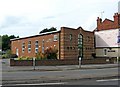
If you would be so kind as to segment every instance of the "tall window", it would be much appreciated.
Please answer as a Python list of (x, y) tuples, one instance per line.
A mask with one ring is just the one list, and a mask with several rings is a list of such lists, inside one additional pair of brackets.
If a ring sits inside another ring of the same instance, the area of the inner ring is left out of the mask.
[(107, 54), (107, 49), (104, 49), (104, 56), (108, 55)]
[(31, 51), (31, 41), (28, 41), (28, 53), (32, 52)]
[(86, 39), (87, 39), (87, 43), (88, 42), (90, 41), (90, 37), (88, 35)]
[(38, 40), (36, 40), (35, 43), (35, 53), (38, 53), (38, 46), (39, 48)]
[(70, 34), (70, 41), (72, 41), (72, 34)]
[(22, 46), (22, 53), (24, 53), (25, 49), (25, 43), (23, 41)]
[(78, 36), (78, 47), (81, 48), (82, 48), (83, 42), (83, 37), (80, 33)]
[(44, 53), (44, 38), (42, 41), (42, 53)]
[(83, 37), (80, 33), (78, 36), (78, 44), (79, 56), (81, 56), (82, 58), (83, 54)]

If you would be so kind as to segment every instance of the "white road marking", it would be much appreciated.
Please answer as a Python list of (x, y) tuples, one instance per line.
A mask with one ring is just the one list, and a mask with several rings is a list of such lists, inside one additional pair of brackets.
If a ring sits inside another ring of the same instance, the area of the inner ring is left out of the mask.
[(113, 81), (120, 80), (120, 79), (104, 79), (102, 80), (95, 80), (98, 82), (109, 81)]
[(34, 84), (14, 84), (17, 85), (55, 85), (66, 84), (64, 83), (60, 82), (62, 83), (46, 83)]

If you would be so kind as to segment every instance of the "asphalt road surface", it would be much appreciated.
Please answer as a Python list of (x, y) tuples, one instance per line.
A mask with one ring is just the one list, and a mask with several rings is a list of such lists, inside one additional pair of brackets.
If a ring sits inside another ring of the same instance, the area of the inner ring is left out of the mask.
[(74, 79), (87, 78), (99, 77), (103, 76), (101, 77), (106, 76), (117, 75), (118, 72), (116, 71), (119, 69), (115, 68), (108, 68), (104, 69), (94, 69), (90, 70), (92, 69), (88, 70), (77, 70), (61, 71), (46, 71), (42, 72), (38, 71), (27, 71), (11, 72), (4, 72), (2, 75), (3, 84), (9, 84), (24, 83), (28, 83), (30, 84), (34, 82), (40, 82), (40, 83), (44, 81), (45, 82), (46, 80), (46, 82), (50, 80), (65, 81), (66, 79), (66, 81), (70, 79)]
[[(118, 82), (120, 81), (120, 79), (119, 79), (115, 77), (116, 78), (102, 79), (92, 79), (78, 80), (69, 81), (63, 82), (58, 82), (52, 83), (54, 82), (49, 83), (51, 82), (47, 83), (37, 83), (33, 84), (35, 83), (31, 84), (13, 84), (8, 86), (28, 86), (28, 87), (35, 86), (54, 86), (52, 87), (59, 85), (59, 86), (63, 86), (64, 87), (63, 85), (74, 85), (78, 86), (82, 85), (82, 86), (86, 85), (92, 87), (94, 84), (94, 87), (105, 85), (108, 86), (106, 85), (116, 86), (120, 87), (119, 86)], [(5, 85), (7, 86), (9, 85)]]

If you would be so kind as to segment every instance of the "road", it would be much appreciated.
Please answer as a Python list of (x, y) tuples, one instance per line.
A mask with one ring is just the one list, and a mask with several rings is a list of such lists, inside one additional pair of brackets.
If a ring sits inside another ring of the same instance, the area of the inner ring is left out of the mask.
[(70, 85), (68, 86), (72, 85), (75, 85), (75, 87), (77, 86), (77, 87), (81, 86), (85, 86), (86, 87), (85, 85), (87, 85), (87, 87), (90, 86), (88, 87), (93, 87), (91, 86), (95, 87), (99, 86), (99, 87), (103, 85), (105, 86), (105, 85), (109, 87), (109, 86), (112, 87), (113, 86), (114, 87), (118, 87), (119, 86), (118, 81), (120, 81), (120, 79), (119, 79), (115, 77), (114, 78), (104, 79), (91, 79), (77, 80), (68, 81), (62, 82), (56, 82), (52, 83), (54, 82), (49, 83), (51, 82), (47, 83), (40, 83), (26, 84), (9, 84), (9, 86), (16, 86), (14, 87), (19, 86), (26, 86), (24, 87), (29, 86), (27, 87), (36, 86), (34, 87), (38, 86), (36, 87), (43, 86), (55, 86), (59, 85), (60, 87), (63, 86), (64, 87), (66, 85)]
[(117, 78), (110, 78), (108, 79), (91, 79), (79, 80), (68, 82), (67, 82), (64, 84), (71, 85), (118, 85), (118, 83), (119, 79)]
[(108, 76), (117, 75), (118, 73), (117, 68), (107, 68), (105, 69), (94, 69), (90, 70), (92, 69), (88, 70), (77, 70), (61, 71), (41, 71), (43, 72), (39, 71), (20, 71), (16, 72), (18, 71), (14, 72), (3, 72), (2, 74), (3, 78), (2, 76), (3, 83), (7, 84), (7, 83), (11, 82), (10, 83), (22, 82), (20, 83), (25, 82), (30, 82), (31, 79), (31, 81), (34, 80), (39, 80), (40, 82), (52, 80), (64, 80), (73, 79), (88, 78), (95, 77)]

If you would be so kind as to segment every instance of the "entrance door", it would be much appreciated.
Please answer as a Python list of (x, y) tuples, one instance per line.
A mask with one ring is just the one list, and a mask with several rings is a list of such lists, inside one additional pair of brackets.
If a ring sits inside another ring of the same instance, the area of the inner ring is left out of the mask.
[(16, 55), (19, 56), (19, 51), (20, 50), (16, 49)]

